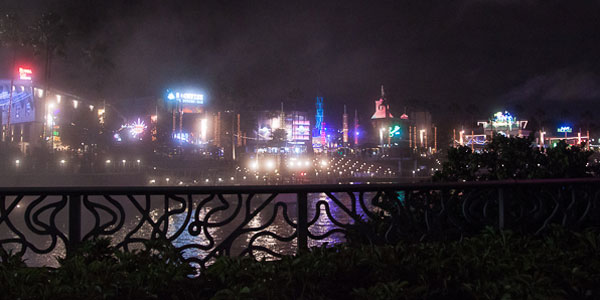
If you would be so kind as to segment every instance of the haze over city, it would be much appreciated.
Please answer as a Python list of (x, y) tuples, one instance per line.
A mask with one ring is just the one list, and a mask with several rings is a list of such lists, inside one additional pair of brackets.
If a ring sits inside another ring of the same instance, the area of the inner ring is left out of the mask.
[[(539, 106), (546, 102), (592, 101), (600, 95), (598, 73), (598, 32), (589, 29), (598, 27), (598, 1), (454, 1), (447, 3), (416, 1), (346, 1), (342, 3), (315, 1), (288, 2), (268, 1), (232, 3), (220, 1), (102, 1), (8, 1), (2, 6), (5, 12), (16, 11), (28, 25), (43, 11), (59, 11), (69, 26), (69, 43), (60, 56), (53, 60), (52, 81), (59, 87), (124, 105), (132, 98), (155, 97), (171, 85), (190, 85), (202, 87), (212, 102), (219, 102), (220, 93), (231, 93), (240, 101), (278, 105), (296, 91), (300, 94), (302, 109), (310, 109), (317, 93), (326, 97), (327, 117), (338, 117), (343, 104), (369, 111), (381, 84), (386, 85), (390, 103), (400, 112), (404, 106), (424, 105), (436, 115), (443, 114), (451, 102), (463, 106), (473, 102), (486, 112), (512, 108), (517, 104)], [(0, 60), (4, 77), (8, 76), (9, 54), (2, 50)]]
[(577, 1), (537, 0), (376, 1), (56, 0), (4, 0), (0, 5), (0, 285), (3, 299), (276, 299), (600, 299), (600, 122), (595, 113), (600, 101), (600, 0)]

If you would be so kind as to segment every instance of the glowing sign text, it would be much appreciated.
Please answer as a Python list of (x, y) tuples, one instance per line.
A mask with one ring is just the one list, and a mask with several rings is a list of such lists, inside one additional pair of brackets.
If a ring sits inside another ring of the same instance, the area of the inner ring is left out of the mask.
[(19, 67), (19, 78), (22, 80), (32, 80), (32, 70), (28, 68), (25, 68)]
[(400, 136), (401, 134), (401, 130), (400, 126), (396, 125), (392, 128), (391, 126), (389, 129), (389, 136), (392, 137)]
[(572, 128), (569, 126), (564, 126), (557, 128), (557, 132), (562, 133), (570, 133), (572, 132)]
[(167, 95), (167, 99), (177, 101), (183, 103), (190, 104), (203, 105), (204, 103), (204, 95), (202, 94), (190, 93), (185, 93), (175, 92), (169, 91)]

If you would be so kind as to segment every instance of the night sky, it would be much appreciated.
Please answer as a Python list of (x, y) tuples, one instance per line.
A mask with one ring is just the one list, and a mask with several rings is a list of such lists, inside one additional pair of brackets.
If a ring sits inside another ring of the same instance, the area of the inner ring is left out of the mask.
[[(63, 15), (71, 29), (65, 56), (55, 59), (52, 81), (57, 87), (93, 97), (105, 97), (107, 101), (126, 103), (134, 98), (154, 97), (170, 86), (195, 86), (203, 89), (211, 102), (223, 95), (254, 103), (257, 108), (265, 109), (294, 97), (298, 108), (312, 109), (317, 92), (325, 97), (327, 116), (336, 118), (342, 104), (361, 110), (361, 118), (369, 117), (381, 84), (385, 85), (393, 111), (401, 113), (404, 107), (429, 109), (437, 116), (447, 114), (452, 106), (464, 110), (470, 105), (484, 117), (493, 111), (521, 106), (524, 114), (531, 113), (534, 109), (564, 107), (573, 111), (574, 103), (596, 103), (600, 96), (600, 1), (521, 1), (517, 0), (397, 1), (112, 1), (39, 1), (5, 0), (0, 6), (1, 11), (18, 11), (27, 22), (43, 11), (54, 11)], [(8, 56), (5, 51), (0, 53), (3, 77), (7, 77)]]

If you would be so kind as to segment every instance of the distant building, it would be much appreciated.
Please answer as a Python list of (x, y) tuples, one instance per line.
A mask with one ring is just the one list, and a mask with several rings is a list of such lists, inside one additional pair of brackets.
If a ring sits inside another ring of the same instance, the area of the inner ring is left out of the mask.
[(375, 111), (371, 118), (371, 121), (374, 129), (378, 132), (383, 128), (389, 127), (391, 123), (394, 118), (390, 111), (389, 105), (385, 96), (384, 86), (382, 84), (381, 89), (381, 97), (375, 101)]
[(412, 133), (409, 143), (412, 148), (435, 149), (437, 145), (437, 129), (433, 126), (432, 119), (430, 112), (426, 111), (416, 111), (411, 113), (410, 121), (412, 128), (409, 129), (409, 133)]
[(83, 150), (93, 142), (92, 135), (98, 132), (101, 123), (104, 119), (105, 109), (96, 103), (68, 93), (51, 88), (46, 95), (44, 89), (35, 86), (31, 80), (15, 80), (13, 84), (12, 100), (10, 90), (10, 80), (0, 80), (0, 107), (2, 123), (1, 141), (16, 143), (23, 153), (30, 153), (34, 147), (47, 147), (51, 149), (78, 149)]
[(495, 133), (511, 137), (512, 136), (516, 136), (520, 137), (529, 135), (529, 131), (525, 129), (527, 128), (528, 121), (524, 120), (519, 120), (514, 116), (507, 111), (503, 112), (499, 112), (495, 113), (492, 117), (485, 121), (478, 121), (477, 125), (483, 127), (483, 132), (487, 137), (491, 138)]
[(478, 128), (466, 130), (462, 128), (453, 130), (453, 146), (462, 145), (474, 148), (482, 148), (496, 134), (503, 135), (509, 137), (522, 137), (529, 136), (530, 132), (527, 128), (528, 121), (518, 119), (507, 111), (502, 112), (496, 112), (487, 120), (478, 121), (477, 124)]
[(292, 111), (288, 112), (278, 111), (264, 111), (259, 113), (257, 121), (257, 139), (259, 147), (268, 147), (270, 152), (276, 152), (283, 151), (288, 152), (292, 151), (302, 153), (308, 151), (312, 142), (311, 121), (308, 113), (303, 111)]

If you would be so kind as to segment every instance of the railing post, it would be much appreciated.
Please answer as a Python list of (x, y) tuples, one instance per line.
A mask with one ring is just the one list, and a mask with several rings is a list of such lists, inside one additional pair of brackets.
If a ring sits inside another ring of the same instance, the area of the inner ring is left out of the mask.
[(303, 252), (308, 249), (308, 224), (307, 217), (308, 211), (307, 213), (308, 208), (307, 193), (305, 192), (298, 192), (297, 197), (297, 248), (298, 246), (297, 253)]
[(498, 229), (503, 230), (505, 225), (505, 219), (504, 212), (505, 214), (504, 207), (504, 189), (502, 188), (498, 188), (498, 223)]
[(67, 254), (69, 257), (72, 253), (78, 246), (81, 242), (81, 195), (75, 194), (71, 194), (68, 199), (69, 211), (69, 216), (68, 220), (69, 228), (69, 243), (67, 246)]

